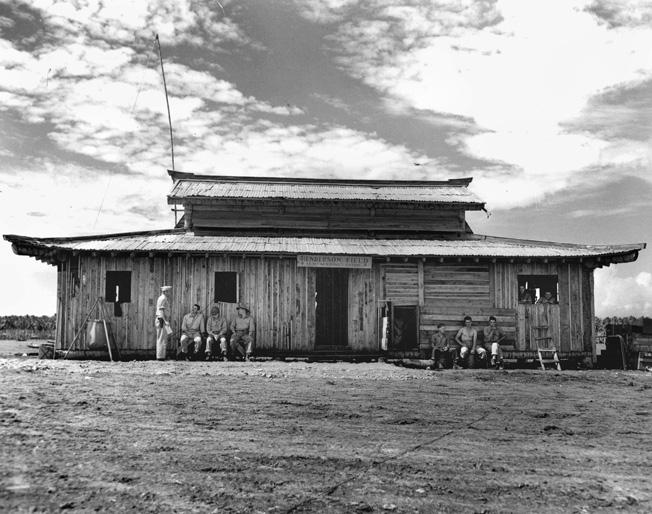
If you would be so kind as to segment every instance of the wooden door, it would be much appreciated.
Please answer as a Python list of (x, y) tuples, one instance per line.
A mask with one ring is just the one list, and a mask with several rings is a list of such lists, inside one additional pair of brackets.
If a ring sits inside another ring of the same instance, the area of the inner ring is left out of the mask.
[(316, 268), (316, 336), (315, 344), (318, 349), (322, 349), (330, 347), (348, 347), (348, 270), (336, 268)]
[(537, 343), (531, 340), (531, 326), (549, 326), (548, 334), (552, 337), (552, 341), (558, 350), (562, 350), (560, 338), (561, 327), (560, 324), (560, 306), (557, 304), (518, 304), (519, 335), (520, 342), (517, 346), (516, 350), (532, 351), (537, 351)]

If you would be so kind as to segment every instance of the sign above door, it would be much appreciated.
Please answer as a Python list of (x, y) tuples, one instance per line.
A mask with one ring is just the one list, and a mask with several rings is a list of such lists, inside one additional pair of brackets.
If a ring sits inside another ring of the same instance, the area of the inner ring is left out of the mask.
[(327, 255), (297, 255), (297, 267), (340, 268), (347, 268), (370, 269), (372, 266), (372, 257), (368, 256)]

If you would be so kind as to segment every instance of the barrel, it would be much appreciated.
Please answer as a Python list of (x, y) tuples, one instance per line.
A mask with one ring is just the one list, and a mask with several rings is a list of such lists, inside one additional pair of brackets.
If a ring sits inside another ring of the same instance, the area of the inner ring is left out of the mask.
[(38, 358), (41, 359), (52, 359), (54, 355), (54, 343), (43, 343), (39, 345)]
[(88, 349), (93, 350), (101, 350), (106, 348), (107, 346), (105, 327), (102, 320), (93, 320), (88, 323), (87, 332), (87, 337)]

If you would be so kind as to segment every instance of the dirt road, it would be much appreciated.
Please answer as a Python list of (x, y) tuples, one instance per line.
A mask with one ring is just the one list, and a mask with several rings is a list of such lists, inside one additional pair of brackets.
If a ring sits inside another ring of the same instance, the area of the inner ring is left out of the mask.
[(430, 371), (402, 368), (389, 364), (312, 363), (300, 362), (203, 363), (145, 361), (121, 363), (0, 358), (0, 432), (2, 443), (0, 466), (0, 510), (8, 512), (181, 512), (348, 513), (352, 512), (541, 513), (652, 512), (652, 373), (613, 371), (458, 370)]

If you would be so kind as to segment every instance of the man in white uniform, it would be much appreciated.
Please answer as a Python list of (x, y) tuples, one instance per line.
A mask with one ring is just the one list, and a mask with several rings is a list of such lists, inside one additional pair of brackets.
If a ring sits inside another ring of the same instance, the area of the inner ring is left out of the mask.
[(168, 330), (170, 326), (170, 314), (171, 316), (169, 299), (171, 292), (171, 286), (162, 286), (161, 289), (162, 295), (157, 299), (156, 318), (155, 322), (156, 330), (156, 358), (161, 361), (165, 360), (168, 337)]

